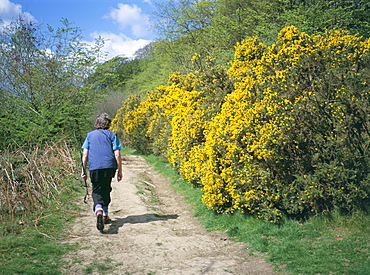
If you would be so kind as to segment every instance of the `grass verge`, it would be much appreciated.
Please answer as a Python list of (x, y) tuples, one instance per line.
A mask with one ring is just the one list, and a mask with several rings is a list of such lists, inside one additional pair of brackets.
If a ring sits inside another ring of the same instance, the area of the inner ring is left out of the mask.
[(362, 213), (356, 213), (344, 216), (336, 212), (312, 218), (302, 224), (292, 220), (286, 220), (283, 225), (276, 225), (241, 214), (225, 215), (216, 214), (208, 209), (201, 202), (202, 191), (191, 186), (173, 170), (170, 164), (164, 162), (154, 155), (145, 156), (148, 162), (152, 164), (159, 173), (171, 179), (174, 189), (183, 194), (187, 200), (192, 205), (196, 215), (208, 230), (221, 230), (236, 241), (245, 242), (250, 255), (257, 251), (266, 253), (266, 260), (274, 265), (277, 272), (285, 274), (336, 274), (341, 275), (346, 274), (361, 275), (370, 274), (370, 215)]
[(48, 207), (30, 215), (20, 214), (15, 216), (12, 221), (5, 221), (0, 224), (0, 234), (1, 238), (0, 247), (0, 274), (61, 274), (60, 267), (64, 264), (63, 255), (69, 251), (77, 249), (77, 245), (62, 243), (65, 238), (68, 238), (66, 226), (71, 224), (71, 222), (80, 212), (76, 205), (70, 202), (76, 198), (77, 194), (81, 195), (83, 191), (81, 186), (75, 181), (71, 181), (58, 196), (58, 200), (51, 203)]

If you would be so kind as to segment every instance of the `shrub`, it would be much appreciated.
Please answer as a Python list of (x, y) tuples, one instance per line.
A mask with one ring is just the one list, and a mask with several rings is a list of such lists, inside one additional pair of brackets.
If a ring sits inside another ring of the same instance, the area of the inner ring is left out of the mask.
[(369, 109), (367, 81), (369, 76), (368, 71), (368, 52), (369, 40), (362, 42), (360, 37), (350, 35), (342, 31), (329, 31), (321, 35), (311, 37), (292, 27), (287, 27), (280, 32), (278, 42), (270, 47), (265, 46), (255, 38), (248, 39), (236, 46), (235, 61), (229, 71), (239, 82), (235, 84), (235, 92), (227, 97), (220, 114), (214, 118), (215, 128), (207, 137), (207, 173), (203, 180), (205, 187), (204, 202), (212, 208), (223, 213), (233, 212), (237, 209), (277, 222), (284, 213), (301, 218), (335, 208), (348, 211), (363, 206), (369, 197), (368, 164), (369, 151), (368, 146), (369, 138), (367, 113)]
[[(127, 121), (131, 121), (130, 113), (134, 110), (139, 106), (141, 101), (139, 95), (131, 95), (123, 102), (123, 106), (118, 110), (116, 115), (112, 121), (111, 128), (110, 130), (114, 131), (119, 137), (121, 142), (124, 146), (133, 146), (141, 144), (143, 140), (139, 138), (143, 135), (140, 135), (139, 125), (144, 125), (144, 129), (146, 124), (132, 125), (129, 131), (136, 134), (130, 135), (127, 133), (126, 124), (124, 121), (126, 116)], [(136, 127), (135, 130), (132, 127)]]
[(141, 130), (132, 133), (144, 134), (151, 143), (152, 152), (166, 156), (169, 160), (187, 180), (194, 184), (202, 186), (204, 204), (219, 213), (232, 213), (239, 211), (277, 223), (286, 215), (300, 219), (334, 209), (348, 211), (365, 208), (370, 196), (369, 171), (369, 123), (367, 115), (370, 111), (369, 90), (369, 51), (370, 41), (344, 31), (327, 31), (319, 35), (310, 36), (290, 26), (281, 31), (275, 44), (268, 46), (259, 41), (257, 37), (250, 37), (235, 46), (235, 58), (228, 71), (212, 66), (211, 60), (203, 70), (183, 75), (176, 73), (171, 76), (168, 86), (160, 86), (132, 111), (132, 120), (123, 119), (127, 128), (136, 129), (140, 124)]

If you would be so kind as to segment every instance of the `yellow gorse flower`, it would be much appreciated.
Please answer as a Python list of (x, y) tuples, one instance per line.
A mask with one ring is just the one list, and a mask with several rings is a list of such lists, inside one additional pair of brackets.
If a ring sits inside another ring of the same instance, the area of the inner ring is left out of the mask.
[[(321, 35), (309, 36), (293, 26), (282, 29), (274, 45), (268, 46), (259, 41), (257, 37), (246, 38), (235, 46), (234, 60), (227, 71), (210, 66), (204, 70), (183, 75), (175, 71), (169, 78), (168, 84), (148, 93), (146, 99), (128, 111), (123, 112), (112, 122), (116, 130), (121, 123), (130, 136), (144, 135), (150, 143), (153, 152), (165, 156), (184, 178), (193, 184), (201, 187), (203, 192), (203, 202), (210, 208), (220, 213), (232, 213), (238, 210), (277, 223), (284, 213), (299, 214), (308, 211), (326, 192), (337, 197), (347, 190), (354, 190), (360, 195), (359, 189), (344, 188), (340, 190), (327, 188), (306, 171), (301, 171), (305, 176), (299, 176), (301, 167), (291, 167), (284, 155), (303, 159), (305, 155), (310, 156), (312, 162), (321, 157), (318, 152), (333, 142), (344, 146), (348, 141), (348, 106), (362, 100), (368, 100), (369, 92), (367, 87), (368, 79), (361, 78), (361, 61), (369, 56), (370, 42), (344, 31), (327, 31)], [(314, 117), (325, 122), (325, 135), (314, 135), (310, 141), (304, 136), (293, 136), (305, 123), (304, 119)], [(360, 90), (354, 94), (341, 84), (339, 72), (344, 67), (348, 78), (354, 78)], [(328, 90), (323, 90), (332, 79), (337, 77), (338, 81)], [(195, 53), (191, 61), (198, 62), (202, 57)], [(205, 58), (205, 64), (212, 64), (212, 58)], [(226, 85), (231, 79), (234, 86)], [(325, 147), (315, 145), (324, 142)], [(332, 176), (337, 172), (325, 173)]]

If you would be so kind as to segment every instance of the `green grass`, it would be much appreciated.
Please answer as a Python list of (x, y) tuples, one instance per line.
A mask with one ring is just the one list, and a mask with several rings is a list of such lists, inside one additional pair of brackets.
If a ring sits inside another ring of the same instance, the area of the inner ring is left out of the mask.
[(59, 268), (64, 264), (63, 259), (63, 255), (78, 248), (77, 245), (66, 244), (61, 242), (67, 237), (65, 234), (67, 225), (70, 225), (72, 220), (78, 215), (79, 211), (76, 206), (70, 203), (75, 197), (77, 191), (82, 189), (76, 186), (76, 182), (70, 184), (70, 188), (66, 188), (57, 200), (46, 209), (28, 216), (22, 215), (14, 217), (14, 220), (0, 223), (0, 234), (1, 238), (0, 247), (0, 274), (61, 274)]
[(97, 272), (100, 274), (111, 274), (111, 273), (114, 268), (110, 263), (113, 261), (109, 258), (106, 258), (103, 262), (106, 264), (92, 264), (87, 267), (84, 271), (84, 274), (91, 274), (95, 272)]
[(163, 175), (172, 179), (173, 188), (183, 194), (193, 207), (195, 214), (208, 230), (221, 230), (236, 241), (245, 242), (250, 255), (257, 251), (266, 253), (266, 260), (274, 265), (277, 272), (284, 274), (336, 274), (341, 275), (345, 274), (362, 275), (370, 274), (370, 218), (369, 214), (359, 213), (343, 216), (336, 212), (322, 216), (313, 217), (304, 223), (299, 223), (292, 220), (287, 220), (281, 225), (276, 225), (238, 213), (231, 215), (219, 215), (207, 209), (201, 202), (202, 192), (197, 188), (192, 187), (173, 170), (169, 164), (162, 161), (157, 156), (143, 156)]

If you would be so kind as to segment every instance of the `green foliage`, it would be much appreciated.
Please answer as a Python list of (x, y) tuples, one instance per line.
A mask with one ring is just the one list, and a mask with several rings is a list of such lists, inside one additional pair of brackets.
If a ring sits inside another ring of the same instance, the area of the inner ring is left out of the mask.
[(284, 26), (284, 22), (280, 19), (279, 15), (284, 11), (284, 4), (278, 0), (263, 1), (253, 0), (246, 1), (236, 0), (218, 0), (215, 5), (217, 8), (212, 18), (213, 24), (208, 27), (214, 36), (210, 38), (216, 43), (223, 43), (217, 47), (223, 47), (225, 49), (233, 49), (234, 45), (249, 36), (259, 36), (263, 41), (272, 42), (278, 31), (280, 29)]
[(156, 11), (153, 18), (155, 22), (154, 28), (163, 39), (161, 43), (161, 51), (171, 58), (172, 70), (187, 73), (193, 69), (191, 59), (193, 55), (198, 54), (204, 58), (208, 56), (216, 59), (216, 63), (224, 66), (232, 60), (234, 45), (246, 38), (252, 36), (257, 36), (267, 45), (272, 44), (280, 30), (286, 26), (292, 25), (309, 34), (316, 34), (328, 29), (349, 29), (353, 35), (357, 33), (369, 38), (369, 0), (353, 1), (348, 0), (334, 1), (321, 0), (307, 1), (273, 0), (264, 1), (252, 0), (240, 0), (192, 1), (188, 0), (174, 1), (163, 0), (156, 3)]
[(286, 25), (293, 25), (297, 27), (302, 31), (311, 34), (319, 33), (325, 31), (325, 29), (342, 29), (350, 30), (352, 34), (359, 34), (365, 37), (369, 37), (370, 33), (369, 16), (369, 0), (342, 0), (338, 1), (330, 0), (315, 0), (313, 1), (285, 1), (286, 9), (282, 16), (283, 20)]
[(97, 103), (94, 108), (94, 114), (104, 112), (106, 112), (114, 116), (122, 105), (122, 101), (127, 99), (131, 94), (140, 96), (160, 85), (165, 82), (170, 71), (170, 67), (166, 57), (158, 50), (160, 42), (154, 42), (149, 44), (135, 53), (135, 57), (132, 59), (121, 57), (115, 57), (99, 65), (95, 71), (88, 77), (87, 82), (96, 89), (99, 93), (106, 94), (105, 99)]
[(125, 84), (137, 74), (141, 72), (145, 66), (143, 65), (148, 61), (145, 59), (136, 59), (130, 60), (129, 58), (117, 56), (99, 65), (93, 74), (89, 75), (88, 82), (93, 84), (97, 89), (105, 89), (116, 90), (121, 88), (125, 86)]
[(212, 17), (216, 7), (212, 1), (198, 1), (182, 0), (180, 1), (160, 1), (156, 3), (156, 10), (154, 19), (156, 22), (154, 28), (163, 38), (159, 46), (159, 50), (169, 57), (171, 61), (172, 71), (185, 71), (192, 68), (191, 57), (196, 53), (202, 56), (209, 56), (216, 57), (214, 50), (220, 53), (219, 49), (213, 47), (214, 40), (209, 38), (209, 30), (206, 28), (212, 24)]
[(0, 78), (2, 99), (0, 117), (1, 125), (0, 146), (4, 146), (15, 141), (20, 143), (37, 144), (50, 140), (59, 140), (63, 135), (80, 143), (86, 129), (83, 123), (90, 114), (91, 106), (102, 97), (101, 93), (85, 83), (85, 79), (94, 69), (102, 43), (98, 40), (95, 47), (89, 48), (81, 42), (82, 38), (79, 29), (71, 26), (70, 22), (66, 19), (62, 20), (63, 27), (54, 30), (50, 27), (45, 30), (35, 23), (20, 19), (13, 22), (7, 27), (1, 30), (0, 37), (1, 71)]
[(154, 88), (159, 86), (166, 82), (169, 74), (173, 71), (173, 65), (170, 61), (170, 58), (161, 50), (162, 46), (162, 42), (157, 41), (150, 44), (143, 48), (144, 52), (143, 54), (140, 50), (136, 52), (135, 58), (145, 59), (145, 62), (140, 63), (142, 64), (141, 70), (130, 79), (125, 86), (124, 91), (128, 94), (136, 94), (145, 95), (147, 91), (153, 90)]

